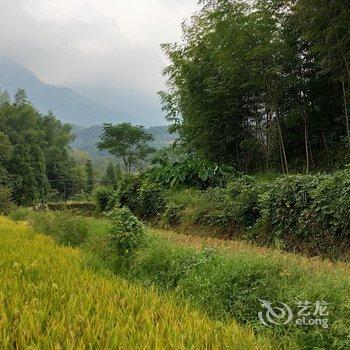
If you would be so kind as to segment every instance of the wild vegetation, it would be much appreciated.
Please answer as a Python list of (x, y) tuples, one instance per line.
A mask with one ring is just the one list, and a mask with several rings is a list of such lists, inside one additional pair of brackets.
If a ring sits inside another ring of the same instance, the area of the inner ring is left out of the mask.
[(238, 170), (247, 172), (266, 171), (291, 172), (318, 169), (329, 170), (349, 163), (349, 136), (350, 38), (349, 25), (350, 19), (349, 2), (345, 0), (262, 0), (249, 1), (237, 0), (202, 0), (200, 10), (183, 25), (183, 43), (163, 44), (163, 49), (171, 63), (163, 72), (167, 80), (168, 89), (160, 93), (168, 119), (189, 149), (216, 163), (234, 165)]
[[(346, 349), (349, 345), (349, 317), (347, 305), (350, 290), (348, 265), (335, 265), (317, 260), (311, 260), (270, 250), (259, 250), (255, 247), (242, 244), (240, 249), (225, 250), (202, 247), (196, 248), (176, 243), (169, 235), (167, 239), (144, 228), (126, 208), (113, 210), (105, 219), (86, 218), (66, 213), (36, 213), (25, 211), (17, 219), (28, 218), (35, 230), (51, 235), (61, 244), (81, 248), (85, 255), (85, 263), (91, 267), (105, 268), (131, 281), (141, 283), (146, 286), (153, 285), (161, 292), (166, 293), (172, 292), (180, 300), (186, 299), (196, 308), (213, 319), (229, 322), (233, 318), (240, 323), (252, 326), (255, 332), (270, 338), (289, 349), (296, 348)], [(297, 300), (326, 300), (329, 305), (329, 320), (328, 328), (316, 327), (301, 327), (293, 323), (286, 325), (279, 325), (269, 329), (262, 325), (257, 317), (258, 312), (261, 308), (259, 299), (274, 300), (283, 300), (297, 313)]]
[(51, 348), (78, 349), (94, 348), (117, 349), (153, 348), (182, 349), (205, 349), (209, 348), (222, 349), (232, 348), (257, 349), (273, 349), (268, 341), (254, 336), (249, 328), (243, 328), (232, 322), (225, 324), (212, 320), (189, 307), (185, 302), (175, 301), (171, 295), (159, 296), (155, 290), (128, 283), (103, 271), (92, 272), (84, 267), (81, 253), (77, 250), (57, 246), (50, 238), (37, 234), (24, 223), (17, 224), (0, 217), (0, 280), (1, 307), (0, 324), (1, 333), (0, 344), (1, 349)]
[[(71, 126), (63, 124), (50, 113), (42, 115), (34, 108), (21, 88), (12, 101), (6, 93), (0, 93), (0, 211), (19, 223), (0, 218), (0, 267), (6, 272), (1, 274), (0, 300), (5, 311), (0, 317), (1, 347), (134, 348), (265, 349), (350, 349), (350, 254), (350, 131), (349, 127), (350, 3), (344, 0), (199, 0), (199, 9), (183, 26), (183, 42), (161, 46), (171, 62), (164, 72), (168, 88), (159, 94), (171, 128), (179, 137), (171, 146), (154, 152), (150, 144), (154, 137), (142, 126), (105, 124), (95, 148), (111, 156), (101, 172), (82, 151), (71, 152)], [(280, 320), (287, 309), (295, 316), (303, 303), (308, 305), (318, 303), (327, 304), (327, 324), (301, 325)], [(258, 316), (259, 310), (276, 317), (278, 322), (266, 326)], [(286, 304), (282, 308), (267, 307), (267, 301)], [(123, 313), (114, 303), (124, 306)], [(36, 233), (53, 236), (53, 240)], [(213, 244), (206, 246), (209, 236)]]
[[(124, 178), (116, 190), (105, 188), (97, 189), (95, 193), (97, 209), (101, 212), (107, 212), (116, 206), (127, 207), (140, 219), (148, 221), (159, 227), (174, 229), (192, 234), (207, 235), (235, 239), (246, 239), (262, 245), (276, 246), (289, 251), (306, 253), (310, 255), (320, 255), (335, 259), (339, 258), (348, 259), (350, 242), (350, 201), (350, 168), (330, 174), (302, 175), (288, 175), (266, 180), (252, 177), (220, 172), (220, 167), (214, 171), (212, 166), (197, 168), (193, 162), (190, 172), (186, 162), (172, 165), (167, 164), (158, 166), (140, 175)], [(215, 187), (210, 186), (215, 183)]]
[(46, 115), (41, 115), (31, 104), (27, 99), (24, 90), (19, 89), (12, 102), (6, 93), (0, 93), (0, 192), (8, 191), (14, 202), (20, 205), (27, 205), (57, 198), (66, 199), (87, 189), (87, 176), (84, 166), (78, 166), (71, 158), (68, 147), (72, 139), (71, 128), (69, 124), (63, 124), (50, 112)]

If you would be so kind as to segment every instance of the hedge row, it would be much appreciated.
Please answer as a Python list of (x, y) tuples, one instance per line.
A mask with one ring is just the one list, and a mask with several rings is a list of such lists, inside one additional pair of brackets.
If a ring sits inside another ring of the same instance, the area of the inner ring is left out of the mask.
[(93, 202), (69, 202), (65, 203), (50, 203), (47, 205), (50, 210), (55, 211), (66, 211), (66, 210), (74, 212), (78, 214), (89, 215), (93, 215), (96, 211), (96, 204)]
[(268, 183), (259, 183), (250, 177), (243, 177), (228, 184), (226, 188), (210, 188), (204, 191), (189, 189), (180, 191), (164, 189), (156, 183), (151, 183), (138, 177), (128, 177), (124, 182), (119, 192), (108, 191), (101, 196), (101, 190), (97, 192), (98, 206), (102, 211), (110, 209), (117, 205), (128, 207), (138, 218), (156, 223), (162, 226), (189, 230), (193, 233), (201, 233), (207, 235), (218, 235), (230, 238), (242, 238), (266, 245), (276, 245), (289, 251), (301, 251), (314, 255), (324, 255), (332, 258), (347, 257), (350, 244), (350, 168), (330, 175), (295, 175), (285, 176)]

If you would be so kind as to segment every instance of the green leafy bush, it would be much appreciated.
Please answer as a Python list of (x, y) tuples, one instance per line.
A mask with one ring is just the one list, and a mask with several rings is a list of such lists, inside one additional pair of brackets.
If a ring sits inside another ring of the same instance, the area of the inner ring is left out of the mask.
[(114, 189), (111, 187), (101, 186), (95, 189), (94, 195), (98, 212), (102, 213), (110, 209), (109, 206), (111, 200), (114, 194)]
[(249, 228), (253, 226), (260, 217), (260, 212), (258, 204), (258, 200), (259, 196), (263, 190), (263, 186), (258, 186), (255, 182), (253, 178), (247, 177), (243, 177), (235, 181), (230, 182), (227, 187), (227, 194), (229, 198), (228, 205), (229, 205), (232, 218), (239, 227), (244, 228)]
[(13, 205), (11, 193), (11, 190), (5, 187), (0, 187), (0, 214), (7, 214), (10, 210), (10, 209)]
[(151, 219), (159, 217), (162, 212), (163, 214), (165, 207), (165, 193), (164, 189), (159, 186), (148, 181), (143, 181), (138, 191), (137, 202), (138, 204), (137, 209), (137, 213), (140, 218), (145, 219)]
[(231, 221), (231, 216), (229, 210), (227, 194), (225, 189), (221, 188), (210, 188), (201, 193), (194, 209), (192, 217), (194, 225), (199, 225), (202, 227), (215, 227), (222, 230), (228, 229)]
[(45, 212), (39, 213), (31, 211), (29, 219), (35, 229), (42, 233), (53, 236), (58, 243), (66, 246), (77, 247), (84, 243), (89, 231), (90, 223), (93, 219), (81, 216), (68, 212)]
[(220, 166), (200, 158), (191, 156), (184, 159), (173, 162), (169, 161), (163, 162), (147, 172), (145, 175), (150, 181), (166, 188), (177, 187), (192, 187), (200, 189), (205, 189), (210, 187), (225, 186), (228, 180), (234, 178), (237, 174), (234, 168), (229, 166), (223, 165)]
[(49, 209), (55, 211), (70, 211), (75, 213), (89, 216), (96, 212), (96, 204), (92, 202), (68, 202), (66, 203), (49, 203), (48, 206)]
[(173, 203), (168, 203), (162, 215), (161, 222), (163, 226), (168, 227), (176, 227), (180, 225), (182, 221), (183, 217), (183, 210), (186, 208), (182, 205), (178, 205)]
[(133, 255), (138, 248), (144, 243), (145, 235), (144, 229), (142, 224), (138, 220), (130, 211), (128, 208), (122, 207), (124, 208), (116, 208), (111, 211), (108, 216), (112, 224), (112, 226), (109, 237), (109, 244), (114, 251), (118, 254), (123, 257), (129, 257)]
[(310, 210), (314, 200), (313, 195), (323, 176), (301, 175), (292, 175), (281, 178), (268, 186), (268, 191), (260, 194), (259, 204), (261, 212), (261, 221), (266, 227), (266, 231), (273, 233), (269, 236), (272, 240), (289, 236), (293, 237), (299, 235), (304, 235), (306, 232), (302, 228), (301, 219), (306, 211)]
[(157, 184), (152, 183), (149, 181), (138, 176), (127, 176), (123, 182), (119, 194), (120, 205), (127, 207), (138, 217), (141, 219), (145, 219), (150, 220), (159, 217), (165, 208), (165, 190)]
[(340, 238), (350, 238), (350, 168), (347, 168), (347, 170), (338, 172), (334, 174), (323, 177), (313, 194), (313, 202), (308, 215), (304, 214), (303, 222), (305, 231), (306, 229), (313, 230), (313, 232), (322, 230), (323, 231), (328, 232)]
[(24, 221), (28, 219), (30, 217), (31, 209), (20, 207), (16, 207), (16, 208), (10, 211), (9, 216), (12, 220), (17, 221)]
[(119, 196), (120, 206), (129, 208), (132, 212), (136, 214), (139, 206), (138, 199), (139, 190), (142, 184), (140, 176), (134, 175), (127, 175), (129, 176), (124, 176), (123, 180), (121, 184), (119, 192)]

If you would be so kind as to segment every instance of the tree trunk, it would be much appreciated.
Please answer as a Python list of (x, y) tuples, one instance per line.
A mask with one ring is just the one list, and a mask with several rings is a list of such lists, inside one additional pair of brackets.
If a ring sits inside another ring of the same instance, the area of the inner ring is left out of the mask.
[(286, 154), (284, 142), (282, 131), (279, 118), (277, 111), (276, 112), (276, 117), (278, 129), (280, 140), (282, 151), (283, 157), (285, 164), (285, 169), (287, 174), (289, 174), (289, 168)]
[(284, 141), (282, 131), (277, 108), (274, 98), (272, 96), (270, 88), (268, 86), (268, 89), (270, 97), (274, 112), (275, 112), (278, 130), (279, 137), (282, 150), (283, 158), (285, 164), (286, 173), (289, 174), (289, 168), (286, 154)]
[(238, 142), (236, 142), (236, 149), (237, 159), (238, 163), (239, 171), (242, 172), (242, 168), (241, 163), (239, 149)]
[(282, 151), (281, 143), (279, 142), (280, 157), (281, 163), (281, 169), (283, 174), (285, 173), (284, 164), (283, 156)]
[(329, 153), (329, 149), (327, 143), (326, 137), (325, 135), (324, 126), (322, 126), (322, 137), (324, 146), (327, 153)]
[(307, 118), (305, 113), (304, 116), (304, 137), (305, 143), (306, 161), (306, 173), (309, 173), (309, 146), (308, 139), (307, 122)]
[(347, 109), (346, 89), (344, 79), (342, 79), (343, 96), (344, 100), (345, 117), (346, 119), (346, 129), (348, 138), (348, 142), (350, 142), (350, 133), (349, 124), (348, 107)]

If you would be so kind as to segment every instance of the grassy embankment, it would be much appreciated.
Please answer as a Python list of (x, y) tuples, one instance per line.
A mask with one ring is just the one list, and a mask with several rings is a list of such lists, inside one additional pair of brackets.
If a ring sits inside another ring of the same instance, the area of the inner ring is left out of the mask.
[(225, 324), (211, 320), (185, 305), (175, 305), (171, 298), (160, 297), (153, 288), (146, 289), (110, 275), (91, 271), (83, 267), (81, 253), (75, 249), (57, 246), (51, 238), (36, 233), (24, 223), (15, 223), (0, 216), (0, 349), (9, 349), (158, 349), (270, 349), (268, 342), (261, 338), (256, 338), (248, 328), (244, 329), (233, 322)]
[[(39, 214), (29, 213), (29, 219), (38, 231), (48, 234), (52, 234), (59, 243), (81, 247), (85, 254), (85, 261), (89, 266), (107, 268), (114, 273), (147, 286), (156, 286), (158, 290), (167, 293), (171, 292), (181, 300), (186, 299), (196, 308), (214, 319), (230, 322), (233, 318), (241, 324), (249, 324), (257, 332), (286, 344), (297, 343), (300, 348), (335, 349), (348, 349), (350, 345), (350, 270), (348, 264), (334, 263), (320, 259), (312, 259), (271, 249), (258, 247), (250, 244), (192, 237), (172, 235), (166, 232), (148, 230), (145, 243), (132, 255), (124, 259), (108, 244), (112, 225), (108, 220), (79, 217), (66, 213), (54, 213)], [(325, 329), (318, 327), (301, 327), (293, 323), (267, 328), (259, 322), (257, 315), (261, 308), (259, 299), (275, 302), (281, 301), (289, 305), (297, 315), (298, 310), (297, 301), (325, 301), (329, 303), (329, 327)]]

